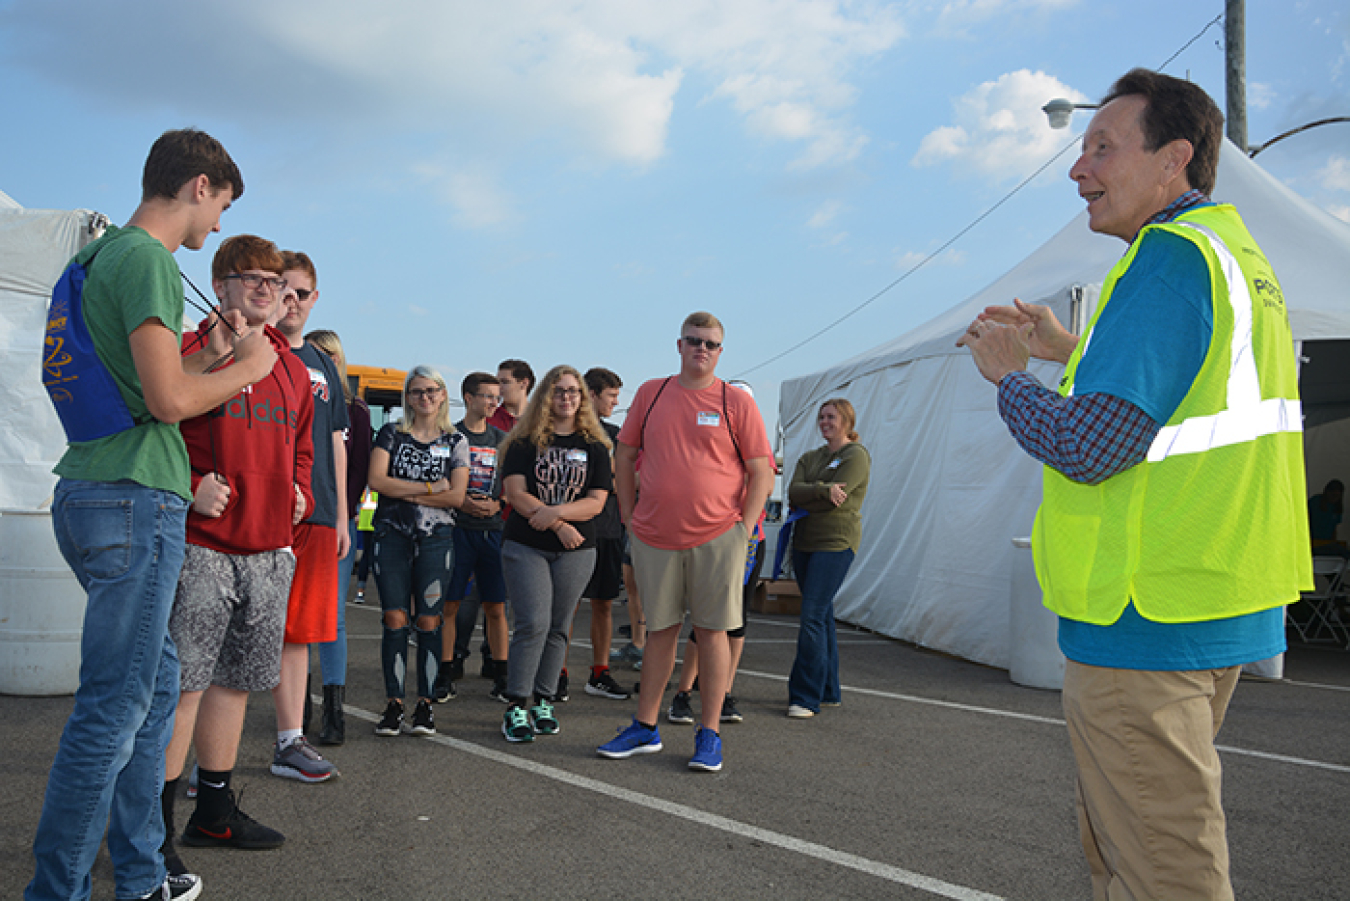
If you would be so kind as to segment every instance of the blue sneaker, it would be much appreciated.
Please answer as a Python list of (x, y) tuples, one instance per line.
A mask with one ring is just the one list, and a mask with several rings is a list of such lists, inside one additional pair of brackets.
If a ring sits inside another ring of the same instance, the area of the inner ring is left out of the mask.
[(597, 749), (599, 755), (611, 759), (623, 759), (638, 754), (646, 754), (658, 752), (663, 748), (658, 729), (645, 727), (634, 718), (632, 724), (620, 732), (618, 736)]
[(689, 760), (688, 766), (692, 769), (714, 772), (720, 771), (722, 767), (721, 737), (715, 732), (704, 728), (699, 728), (696, 733), (695, 738), (696, 747), (694, 756)]

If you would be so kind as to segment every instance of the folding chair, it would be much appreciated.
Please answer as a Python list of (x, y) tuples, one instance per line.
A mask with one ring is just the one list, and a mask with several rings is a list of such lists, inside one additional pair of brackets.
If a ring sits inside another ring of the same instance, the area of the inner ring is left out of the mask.
[(1287, 620), (1304, 643), (1329, 642), (1350, 647), (1350, 625), (1343, 620), (1337, 609), (1337, 601), (1345, 598), (1348, 561), (1339, 557), (1314, 556), (1313, 563), (1315, 589), (1301, 593), (1301, 601), (1287, 609)]

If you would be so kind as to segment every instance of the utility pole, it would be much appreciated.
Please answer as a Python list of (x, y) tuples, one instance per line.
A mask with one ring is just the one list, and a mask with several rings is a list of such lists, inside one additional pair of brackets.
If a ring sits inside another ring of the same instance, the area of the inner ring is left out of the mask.
[(1228, 138), (1244, 152), (1248, 152), (1245, 77), (1245, 0), (1225, 0), (1226, 86), (1227, 119), (1226, 128)]

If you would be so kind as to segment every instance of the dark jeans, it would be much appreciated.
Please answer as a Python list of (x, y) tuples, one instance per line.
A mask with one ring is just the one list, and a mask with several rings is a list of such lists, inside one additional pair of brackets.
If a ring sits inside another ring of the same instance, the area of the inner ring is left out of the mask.
[[(430, 535), (421, 533), (411, 536), (389, 527), (377, 527), (373, 549), (375, 577), (383, 611), (401, 610), (409, 612), (413, 623), (420, 617), (440, 617), (453, 561), (453, 526), (440, 524)], [(402, 699), (404, 695), (409, 627), (392, 628), (385, 622), (382, 641), (382, 662), (387, 698)], [(432, 697), (432, 684), (438, 671), (442, 642), (442, 630), (439, 622), (433, 630), (418, 629), (417, 657), (418, 665), (418, 696), (423, 699)]]
[(833, 600), (855, 556), (853, 550), (804, 552), (793, 550), (793, 566), (801, 593), (801, 608), (797, 652), (789, 679), (789, 703), (799, 705), (818, 713), (822, 703), (838, 703), (841, 699)]

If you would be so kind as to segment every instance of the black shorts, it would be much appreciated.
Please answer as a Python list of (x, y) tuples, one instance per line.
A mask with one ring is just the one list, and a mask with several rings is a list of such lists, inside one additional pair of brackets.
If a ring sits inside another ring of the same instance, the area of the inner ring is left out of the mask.
[(624, 539), (620, 538), (598, 538), (596, 542), (596, 564), (590, 581), (582, 595), (584, 599), (601, 600), (612, 600), (619, 597), (623, 588)]

